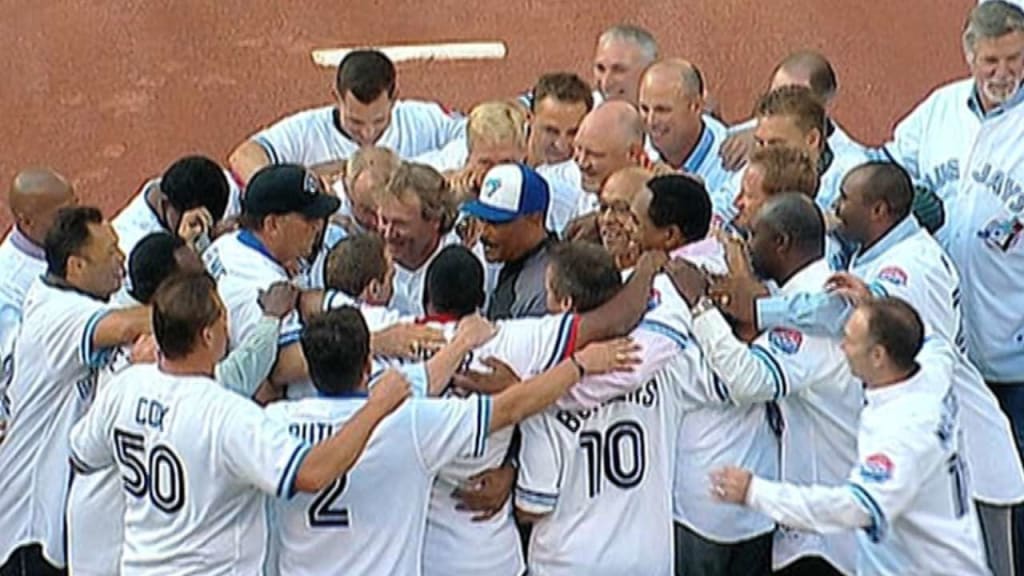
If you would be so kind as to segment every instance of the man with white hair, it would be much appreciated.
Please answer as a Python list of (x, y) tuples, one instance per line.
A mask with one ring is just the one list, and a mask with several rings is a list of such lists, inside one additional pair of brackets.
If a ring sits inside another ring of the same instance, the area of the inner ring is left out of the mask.
[(658, 58), (658, 45), (652, 34), (648, 31), (638, 26), (626, 24), (618, 24), (604, 31), (599, 37), (593, 62), (593, 68), (595, 91), (595, 104), (611, 100), (623, 100), (634, 105), (638, 103), (638, 93), (640, 78), (645, 69)]
[[(905, 168), (918, 186), (928, 188), (949, 204), (961, 186), (968, 158), (983, 122), (1004, 112), (1007, 103), (1013, 99), (1024, 79), (1024, 13), (1018, 5), (1001, 0), (993, 0), (981, 3), (972, 10), (966, 21), (962, 38), (965, 58), (972, 76), (939, 87), (895, 126), (892, 140), (883, 147), (882, 152)], [(944, 241), (949, 228), (942, 228), (938, 238)]]

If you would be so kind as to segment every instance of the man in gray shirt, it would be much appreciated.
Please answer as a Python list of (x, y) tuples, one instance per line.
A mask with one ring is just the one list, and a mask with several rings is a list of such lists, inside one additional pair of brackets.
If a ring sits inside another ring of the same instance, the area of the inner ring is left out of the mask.
[(483, 180), (478, 198), (463, 205), (462, 212), (482, 222), (480, 240), (484, 249), (484, 256), (489, 263), (501, 263), (496, 285), (490, 296), (486, 316), (491, 320), (545, 315), (546, 309), (545, 271), (547, 266), (549, 248), (555, 240), (545, 228), (545, 220), (549, 202), (549, 190), (547, 182), (531, 168), (523, 164), (501, 164), (488, 171)]

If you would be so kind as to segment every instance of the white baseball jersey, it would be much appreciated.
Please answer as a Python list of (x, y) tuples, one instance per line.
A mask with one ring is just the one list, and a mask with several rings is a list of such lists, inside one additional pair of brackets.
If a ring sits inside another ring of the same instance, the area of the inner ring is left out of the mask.
[[(690, 154), (680, 166), (672, 167), (697, 176), (702, 180), (708, 190), (717, 190), (725, 185), (731, 174), (723, 165), (719, 152), (721, 145), (728, 136), (728, 128), (715, 118), (705, 114), (702, 118), (702, 127), (698, 140)], [(645, 143), (646, 152), (651, 160), (656, 162), (665, 160), (648, 137)]]
[[(349, 158), (360, 146), (341, 130), (336, 106), (330, 105), (302, 111), (284, 118), (253, 136), (252, 140), (264, 149), (272, 164), (295, 163), (307, 166)], [(435, 103), (410, 100), (399, 100), (393, 106), (390, 125), (374, 144), (393, 150), (404, 159), (410, 159), (431, 150), (441, 148), (451, 141), (462, 136), (465, 131), (465, 119), (452, 116)]]
[(1024, 293), (1024, 243), (1020, 240), (1024, 232), (1024, 154), (1018, 144), (1024, 125), (1024, 87), (1001, 112), (985, 120), (962, 173), (961, 187), (954, 202), (946, 211), (951, 230), (949, 250), (963, 277), (963, 299), (966, 336), (970, 355), (986, 379), (993, 382), (1024, 382), (1024, 318), (1019, 295)]
[(0, 246), (0, 268), (6, 272), (0, 277), (0, 422), (5, 421), (8, 414), (4, 397), (11, 375), (14, 342), (21, 321), (23, 305), (27, 293), (32, 283), (46, 272), (45, 254), (42, 247), (36, 245), (21, 233), (17, 227), (13, 227)]
[(635, 390), (590, 409), (572, 410), (553, 407), (523, 422), (519, 473), (516, 490), (516, 506), (523, 511), (545, 515), (533, 525), (528, 554), (531, 574), (542, 576), (562, 574), (620, 574), (671, 575), (673, 563), (672, 516), (672, 492), (676, 439), (684, 401), (683, 381), (693, 386), (705, 381), (689, 369), (694, 358), (686, 354), (687, 339), (659, 323), (656, 333), (641, 341), (649, 351), (657, 338), (667, 342), (670, 369), (664, 368)]
[[(154, 187), (160, 185), (161, 177), (156, 177), (145, 182), (135, 196), (121, 210), (110, 222), (118, 234), (119, 246), (126, 257), (130, 255), (136, 244), (147, 235), (156, 232), (166, 232), (177, 236), (177, 230), (167, 230), (154, 210), (146, 200), (146, 194)], [(223, 218), (233, 217), (241, 212), (241, 190), (230, 173), (225, 171), (224, 175), (229, 187), (229, 194), (228, 201)]]
[[(707, 378), (674, 378), (674, 384), (681, 387), (687, 400), (686, 411), (678, 428), (673, 491), (673, 519), (709, 540), (720, 543), (740, 542), (769, 532), (775, 527), (769, 518), (743, 507), (720, 502), (711, 497), (708, 481), (710, 472), (724, 465), (741, 465), (765, 477), (774, 478), (778, 475), (778, 445), (769, 423), (764, 405), (735, 405), (727, 402), (719, 380), (706, 365)], [(707, 362), (706, 354), (693, 336), (693, 320), (688, 306), (665, 275), (658, 275), (654, 282), (654, 294), (664, 305), (647, 312), (645, 322), (659, 322), (672, 326), (690, 342), (686, 352), (703, 354), (702, 362)], [(670, 255), (674, 258), (683, 258), (714, 273), (724, 273), (726, 267), (722, 246), (713, 238), (682, 246)], [(698, 368), (692, 367), (688, 371), (695, 374)]]
[(954, 385), (962, 410), (960, 416), (965, 434), (965, 456), (974, 477), (974, 496), (979, 500), (995, 505), (1024, 501), (1024, 471), (1017, 455), (1010, 425), (997, 400), (963, 353), (963, 339), (960, 312), (960, 285), (958, 272), (938, 243), (922, 228), (912, 216), (908, 216), (869, 250), (855, 255), (851, 263), (851, 271), (867, 282), (874, 293), (902, 298), (917, 310), (926, 326), (959, 349), (954, 368)]
[(396, 310), (402, 315), (416, 317), (421, 316), (425, 313), (422, 300), (424, 284), (428, 267), (433, 260), (444, 247), (462, 242), (454, 232), (449, 232), (441, 237), (437, 247), (434, 252), (419, 268), (411, 271), (395, 261), (395, 272), (393, 280), (393, 294), (390, 307)]
[[(789, 328), (775, 328), (759, 335), (749, 347), (734, 337), (731, 327), (718, 311), (710, 311), (694, 320), (694, 336), (708, 355), (715, 372), (720, 378), (724, 399), (738, 404), (777, 401), (781, 416), (781, 480), (798, 484), (839, 484), (846, 478), (855, 460), (858, 418), (863, 402), (861, 385), (849, 371), (846, 359), (837, 341), (826, 336), (814, 336)], [(826, 536), (783, 528), (777, 532), (773, 550), (776, 571), (803, 556), (814, 555), (822, 557), (847, 574), (855, 571), (856, 544), (853, 532), (842, 532)], [(822, 290), (832, 273), (826, 260), (821, 258), (798, 271), (780, 289), (783, 294)]]
[(327, 258), (330, 252), (340, 241), (349, 235), (343, 227), (333, 222), (329, 222), (325, 228), (322, 243), (313, 261), (304, 272), (302, 276), (301, 283), (303, 289), (324, 289), (325, 285), (325, 280), (324, 276)]
[[(317, 494), (302, 494), (287, 502), (277, 502), (278, 527), (275, 531), (280, 544), (278, 566), (280, 573), (290, 575), (343, 573), (362, 574), (420, 574), (429, 497), (435, 476), (443, 466), (458, 457), (479, 457), (486, 449), (491, 407), (489, 396), (473, 396), (463, 399), (415, 399), (409, 401), (381, 423), (374, 432), (357, 464), (345, 475)], [(293, 435), (308, 442), (317, 443), (342, 426), (366, 401), (358, 397), (321, 397), (274, 404), (267, 411), (270, 417), (286, 424)], [(474, 550), (462, 548), (459, 554), (471, 554)]]
[(257, 574), (262, 569), (267, 534), (262, 493), (288, 498), (293, 495), (295, 477), (310, 445), (289, 434), (287, 427), (271, 421), (255, 403), (224, 389), (210, 378), (201, 376), (176, 376), (162, 373), (156, 365), (137, 365), (127, 368), (101, 391), (94, 406), (72, 431), (71, 455), (76, 467), (86, 474), (115, 465), (121, 473), (125, 495), (125, 535), (121, 571), (126, 574)]
[(109, 350), (96, 350), (92, 343), (96, 327), (109, 309), (106, 304), (74, 289), (57, 287), (39, 278), (30, 288), (24, 303), (24, 319), (14, 348), (12, 381), (6, 393), (11, 412), (7, 438), (0, 446), (0, 530), (0, 564), (16, 547), (34, 542), (42, 543), (45, 558), (58, 567), (65, 564), (64, 535), (64, 509), (70, 476), (68, 438), (72, 426), (86, 411), (93, 398), (98, 368), (109, 360)]
[[(857, 439), (857, 459), (846, 484), (836, 486), (781, 484), (754, 478), (748, 489), (747, 503), (789, 526), (829, 533), (858, 527), (858, 574), (900, 575), (919, 574), (988, 575), (975, 509), (970, 499), (970, 481), (963, 462), (957, 402), (949, 384), (951, 377), (949, 362), (929, 362), (907, 381), (867, 391)], [(935, 394), (945, 388), (945, 395)]]

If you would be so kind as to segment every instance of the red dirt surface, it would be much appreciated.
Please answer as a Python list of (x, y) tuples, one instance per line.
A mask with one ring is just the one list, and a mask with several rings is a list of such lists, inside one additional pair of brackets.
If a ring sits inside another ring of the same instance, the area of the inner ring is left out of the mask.
[[(841, 88), (834, 116), (855, 136), (868, 143), (882, 142), (895, 122), (933, 87), (966, 74), (958, 35), (972, 0), (901, 0), (897, 2), (833, 0), (774, 0), (757, 4), (748, 0), (704, 0), (515, 2), (439, 0), (429, 3), (406, 0), (305, 1), (303, 7), (266, 0), (181, 0), (157, 3), (140, 0), (77, 0), (33, 2), (14, 0), (0, 23), (4, 57), (0, 63), (0, 107), (4, 112), (0, 128), (0, 186), (6, 187), (17, 170), (34, 165), (51, 166), (71, 178), (84, 202), (100, 205), (109, 215), (122, 206), (143, 181), (183, 154), (201, 151), (222, 161), (241, 139), (288, 112), (330, 101), (333, 72), (314, 67), (309, 54), (313, 48), (359, 45), (503, 39), (509, 50), (504, 61), (410, 63), (399, 66), (402, 96), (432, 99), (464, 109), (481, 100), (511, 95), (527, 87), (542, 71), (575, 70), (588, 77), (594, 42), (602, 28), (624, 21), (648, 27), (658, 38), (665, 56), (683, 56), (699, 64), (726, 119), (741, 120), (767, 82), (772, 65), (793, 48), (821, 49), (837, 66)], [(11, 223), (6, 208), (0, 215), (0, 231)]]

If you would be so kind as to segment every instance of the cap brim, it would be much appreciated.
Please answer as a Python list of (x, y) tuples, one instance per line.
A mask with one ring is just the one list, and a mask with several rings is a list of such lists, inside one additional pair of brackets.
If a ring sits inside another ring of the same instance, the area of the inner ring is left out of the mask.
[(318, 194), (313, 202), (303, 208), (300, 212), (305, 216), (311, 218), (325, 218), (335, 213), (339, 208), (341, 203), (340, 199), (334, 196), (326, 194)]
[(474, 200), (463, 204), (461, 211), (469, 215), (484, 221), (490, 222), (503, 223), (512, 221), (519, 217), (518, 213), (493, 207), (482, 203), (478, 200)]

